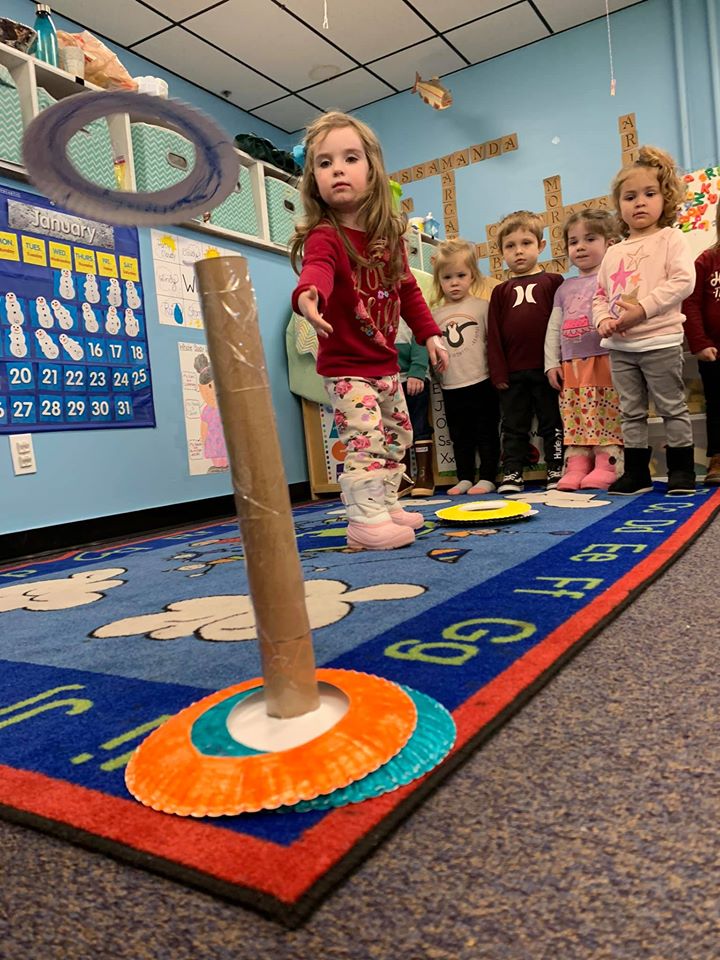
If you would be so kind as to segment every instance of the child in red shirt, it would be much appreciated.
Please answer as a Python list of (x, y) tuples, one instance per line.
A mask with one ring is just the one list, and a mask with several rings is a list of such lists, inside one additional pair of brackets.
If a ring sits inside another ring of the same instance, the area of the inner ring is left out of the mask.
[(717, 238), (715, 244), (698, 256), (695, 262), (696, 282), (693, 294), (684, 301), (682, 308), (686, 318), (684, 328), (690, 349), (698, 360), (698, 367), (703, 384), (706, 406), (707, 454), (709, 461), (704, 483), (711, 486), (720, 485), (720, 362), (717, 358), (720, 347), (720, 203), (716, 218)]
[(370, 128), (355, 118), (339, 112), (326, 113), (311, 124), (304, 139), (306, 152), (301, 190), (306, 217), (298, 226), (290, 250), (294, 267), (302, 251), (302, 269), (292, 300), (293, 309), (304, 316), (317, 331), (319, 342), (317, 365), (333, 408), (339, 438), (348, 448), (340, 483), (348, 515), (347, 543), (355, 549), (390, 549), (414, 542), (414, 530), (423, 525), (423, 515), (403, 510), (397, 499), (405, 452), (412, 441), (411, 426), (400, 381), (395, 339), (401, 313), (419, 343), (426, 345), (431, 363), (440, 372), (448, 365), (439, 330), (410, 271), (404, 249), (405, 218), (394, 209), (379, 142)]

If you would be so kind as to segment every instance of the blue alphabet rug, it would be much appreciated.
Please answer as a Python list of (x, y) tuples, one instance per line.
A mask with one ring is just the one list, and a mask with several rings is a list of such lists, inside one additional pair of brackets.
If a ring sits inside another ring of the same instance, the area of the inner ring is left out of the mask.
[(462, 499), (443, 496), (403, 502), (427, 519), (413, 546), (396, 551), (351, 553), (344, 548), (344, 520), (337, 500), (299, 507), (294, 514), (317, 664), (375, 674), (432, 696), (453, 714), (459, 737), (448, 759), (423, 778), (384, 796), (327, 812), (269, 812), (220, 818), (187, 819), (153, 811), (134, 800), (125, 787), (124, 769), (135, 747), (167, 718), (208, 694), (262, 674), (238, 528), (233, 520), (0, 568), (0, 814), (268, 913), (289, 927), (301, 923), (338, 882), (470, 752), (530, 697), (574, 653), (682, 553), (720, 508), (720, 492), (700, 488), (695, 496), (667, 498), (660, 483), (653, 493), (631, 498), (536, 493), (523, 497), (537, 513), (517, 523), (448, 526), (438, 522), (436, 511)]

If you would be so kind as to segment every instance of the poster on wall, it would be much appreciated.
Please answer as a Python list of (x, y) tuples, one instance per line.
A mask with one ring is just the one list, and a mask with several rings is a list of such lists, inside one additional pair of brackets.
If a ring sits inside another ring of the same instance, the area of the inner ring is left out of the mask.
[(718, 201), (720, 194), (720, 166), (710, 166), (685, 174), (682, 180), (686, 190), (686, 196), (679, 208), (675, 226), (682, 231), (691, 248), (692, 254), (695, 258), (716, 241), (716, 231), (715, 226)]
[(322, 430), (323, 451), (327, 473), (328, 483), (338, 483), (343, 470), (346, 451), (345, 445), (339, 439), (337, 429), (334, 419), (333, 407), (327, 405), (319, 405)]
[(0, 434), (44, 431), (153, 427), (155, 422), (137, 232), (134, 228), (119, 228), (66, 213), (41, 196), (0, 187)]
[(184, 415), (186, 431), (189, 471), (191, 475), (204, 475), (227, 471), (229, 467), (228, 458), (215, 390), (213, 374), (205, 345), (198, 343), (178, 342)]
[(151, 240), (156, 289), (158, 314), (160, 323), (173, 326), (203, 329), (203, 322), (199, 296), (196, 285), (195, 264), (198, 260), (227, 255), (236, 255), (235, 251), (218, 247), (212, 244), (153, 229), (151, 233)]

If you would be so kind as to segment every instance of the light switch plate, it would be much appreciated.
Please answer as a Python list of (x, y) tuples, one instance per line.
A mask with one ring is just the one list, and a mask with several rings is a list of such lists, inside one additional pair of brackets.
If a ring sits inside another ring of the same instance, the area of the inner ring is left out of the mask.
[(37, 472), (34, 450), (32, 440), (32, 434), (24, 434), (10, 435), (9, 438), (13, 467), (15, 475), (19, 475), (32, 474)]

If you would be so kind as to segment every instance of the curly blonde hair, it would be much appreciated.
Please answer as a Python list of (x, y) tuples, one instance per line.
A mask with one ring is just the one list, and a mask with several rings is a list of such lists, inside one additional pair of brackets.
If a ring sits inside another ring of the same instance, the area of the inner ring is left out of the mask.
[[(387, 250), (389, 257), (383, 264), (383, 275), (386, 283), (393, 284), (401, 279), (407, 273), (401, 241), (407, 226), (406, 216), (395, 210), (379, 141), (374, 132), (362, 121), (339, 111), (332, 111), (322, 115), (309, 126), (304, 139), (305, 159), (300, 189), (305, 215), (297, 225), (292, 238), (290, 256), (293, 269), (298, 272), (298, 265), (307, 235), (321, 223), (329, 223), (336, 229), (352, 261), (366, 267), (377, 266), (376, 260)], [(358, 211), (358, 218), (366, 231), (366, 246), (370, 259), (364, 259), (357, 252), (347, 236), (334, 211), (321, 199), (314, 173), (314, 163), (318, 146), (331, 130), (351, 127), (360, 138), (369, 166), (367, 192)]]
[(497, 243), (501, 254), (504, 239), (509, 234), (519, 229), (526, 230), (535, 236), (539, 245), (542, 241), (545, 225), (543, 217), (536, 213), (526, 210), (519, 210), (505, 216), (500, 223), (497, 235)]
[(638, 159), (628, 166), (622, 168), (612, 182), (611, 191), (616, 209), (622, 236), (627, 238), (630, 229), (622, 219), (620, 212), (620, 196), (624, 181), (633, 173), (640, 169), (650, 169), (655, 171), (664, 201), (664, 208), (658, 223), (660, 227), (671, 226), (675, 221), (678, 207), (684, 198), (685, 194), (674, 160), (668, 153), (656, 147), (646, 145), (639, 148)]
[(459, 255), (463, 257), (472, 279), (469, 296), (478, 296), (482, 286), (482, 276), (477, 264), (477, 256), (475, 244), (469, 241), (458, 238), (442, 241), (435, 249), (436, 251), (432, 258), (433, 272), (433, 283), (429, 306), (433, 307), (443, 302), (444, 298), (440, 278), (443, 268), (447, 266), (451, 259)]

